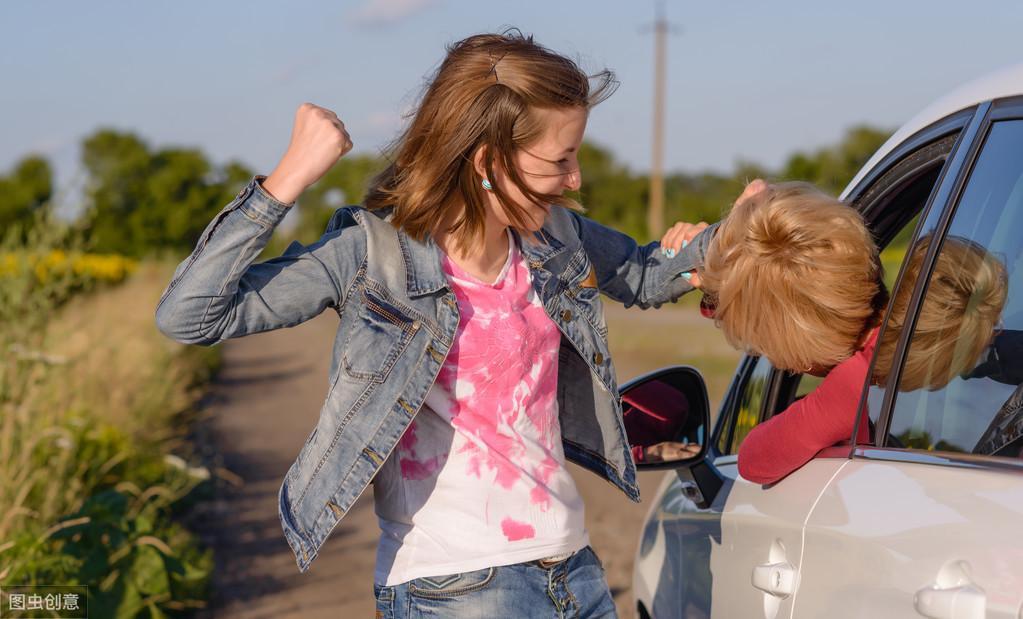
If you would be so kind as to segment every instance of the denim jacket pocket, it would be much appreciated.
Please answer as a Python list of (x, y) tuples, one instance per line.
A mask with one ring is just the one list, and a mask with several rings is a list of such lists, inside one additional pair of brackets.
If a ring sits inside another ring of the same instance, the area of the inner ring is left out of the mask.
[(572, 299), (581, 310), (587, 320), (601, 338), (606, 341), (608, 333), (601, 300), (599, 290), (595, 288), (581, 286), (571, 290), (568, 296)]
[[(607, 329), (595, 271), (584, 251), (580, 249), (569, 268), (576, 271), (574, 275), (567, 279), (565, 292), (566, 296), (574, 302), (586, 319), (602, 339), (607, 340)], [(578, 263), (578, 268), (573, 266)]]
[(384, 295), (369, 287), (364, 287), (362, 292), (355, 323), (344, 346), (342, 368), (347, 375), (357, 380), (383, 382), (402, 352), (420, 327), (420, 321), (409, 317), (398, 305), (388, 300)]

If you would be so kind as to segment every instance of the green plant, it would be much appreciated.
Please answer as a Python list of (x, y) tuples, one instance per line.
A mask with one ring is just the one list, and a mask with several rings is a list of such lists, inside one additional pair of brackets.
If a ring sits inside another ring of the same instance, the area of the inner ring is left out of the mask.
[[(209, 493), (208, 471), (171, 454), (171, 449), (188, 455), (187, 430), (188, 412), (218, 363), (215, 351), (195, 351), (169, 344), (155, 332), (151, 314), (167, 267), (148, 266), (117, 288), (97, 287), (87, 272), (73, 268), (48, 269), (41, 278), (38, 259), (9, 260), (0, 282), (0, 503), (0, 585), (88, 585), (92, 617), (159, 617), (184, 615), (205, 603), (213, 561), (209, 551), (201, 549), (197, 537), (174, 518)], [(27, 232), (10, 232), (0, 244), (0, 255), (35, 256), (76, 255), (78, 245), (73, 234), (41, 216)]]

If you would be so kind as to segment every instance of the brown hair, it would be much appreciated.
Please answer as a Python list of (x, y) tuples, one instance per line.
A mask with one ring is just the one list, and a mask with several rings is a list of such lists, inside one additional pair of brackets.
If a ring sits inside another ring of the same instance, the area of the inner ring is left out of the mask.
[[(983, 247), (967, 239), (949, 235), (942, 244), (917, 317), (911, 342), (900, 376), (898, 390), (911, 391), (923, 388), (933, 390), (942, 388), (955, 377), (973, 368), (992, 337), (1007, 297), (1007, 275), (1004, 265)], [(933, 239), (933, 234), (920, 239), (912, 248), (908, 257), (902, 284), (894, 296), (884, 335), (879, 343), (872, 382), (879, 384), (886, 382), (891, 369), (896, 346), (905, 324), (908, 307), (915, 281), (919, 277), (924, 257)]]
[[(390, 166), (372, 181), (364, 205), (370, 209), (394, 207), (392, 222), (418, 240), (442, 230), (450, 234), (458, 247), (469, 249), (481, 238), (486, 219), (485, 196), (473, 159), (478, 148), (484, 147), (483, 165), (490, 180), (497, 165), (528, 200), (539, 205), (556, 204), (573, 208), (579, 207), (568, 198), (534, 192), (525, 183), (514, 162), (515, 152), (539, 140), (545, 127), (536, 114), (537, 110), (576, 107), (587, 109), (611, 94), (618, 83), (607, 69), (593, 76), (600, 83), (591, 91), (589, 78), (574, 62), (539, 45), (516, 29), (500, 34), (477, 34), (451, 45), (443, 62), (428, 84), (409, 125), (392, 147)], [(521, 229), (527, 227), (528, 213), (494, 183), (493, 192), (515, 226)]]
[(802, 372), (813, 368), (828, 369), (852, 355), (868, 329), (876, 323), (887, 299), (876, 245), (857, 211), (805, 182), (776, 183), (734, 205), (709, 244), (701, 276), (703, 289), (715, 306), (714, 319), (731, 345), (768, 358), (777, 367)]

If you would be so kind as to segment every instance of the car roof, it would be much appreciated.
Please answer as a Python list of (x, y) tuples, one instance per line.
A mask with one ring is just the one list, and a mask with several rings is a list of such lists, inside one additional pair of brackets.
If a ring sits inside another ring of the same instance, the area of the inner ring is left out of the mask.
[(900, 127), (875, 153), (861, 169), (842, 193), (843, 200), (847, 195), (873, 167), (907, 138), (922, 129), (954, 113), (988, 100), (1023, 94), (1023, 62), (997, 70), (982, 77), (964, 84), (933, 102)]

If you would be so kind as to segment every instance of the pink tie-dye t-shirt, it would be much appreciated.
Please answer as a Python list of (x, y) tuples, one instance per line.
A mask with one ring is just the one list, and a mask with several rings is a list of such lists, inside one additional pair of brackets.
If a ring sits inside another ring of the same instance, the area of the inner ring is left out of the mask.
[(562, 448), (556, 393), (560, 332), (543, 308), (532, 287), (526, 263), (509, 234), (510, 254), (502, 272), (492, 285), (477, 280), (445, 258), (444, 267), (458, 304), (460, 320), (454, 344), (422, 408), (374, 480), (375, 507), (382, 533), (377, 555), (375, 583), (389, 586), (425, 576), (436, 576), (516, 563), (575, 551), (588, 545), (582, 500), (566, 467)]

